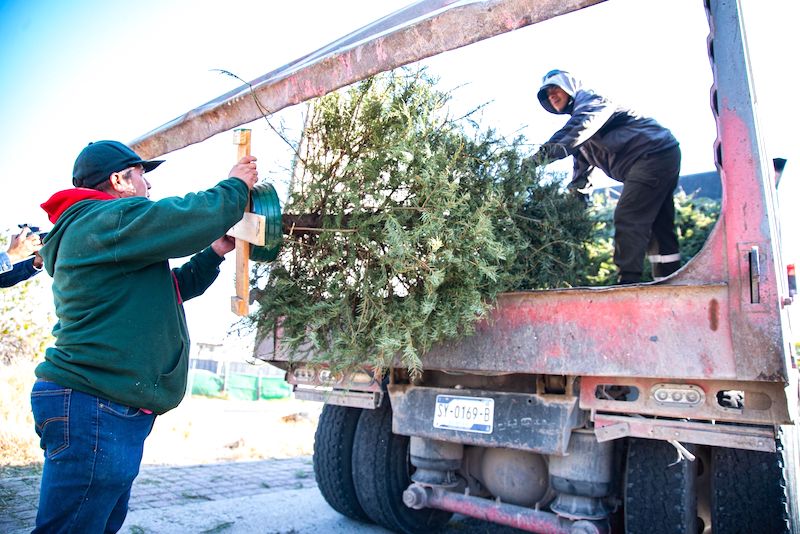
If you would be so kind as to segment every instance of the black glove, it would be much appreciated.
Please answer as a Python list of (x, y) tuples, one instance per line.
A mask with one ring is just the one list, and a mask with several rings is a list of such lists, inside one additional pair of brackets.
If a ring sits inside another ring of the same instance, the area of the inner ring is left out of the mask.
[(590, 195), (583, 192), (575, 188), (568, 189), (572, 196), (579, 200), (585, 207), (589, 207), (591, 203)]
[(543, 145), (536, 153), (529, 158), (531, 164), (537, 167), (548, 164), (550, 161), (547, 150)]
[(572, 195), (578, 199), (587, 207), (591, 204), (591, 195), (593, 187), (590, 177), (593, 168), (590, 168), (574, 179), (567, 185), (567, 189)]

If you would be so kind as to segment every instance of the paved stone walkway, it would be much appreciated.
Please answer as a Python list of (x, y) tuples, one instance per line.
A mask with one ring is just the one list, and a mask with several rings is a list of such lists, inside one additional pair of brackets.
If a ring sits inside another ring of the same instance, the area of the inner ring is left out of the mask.
[[(131, 511), (165, 507), (204, 501), (215, 501), (264, 494), (277, 491), (316, 487), (311, 456), (303, 456), (289, 459), (278, 459), (248, 462), (232, 462), (176, 467), (143, 467), (133, 485), (129, 507)], [(39, 476), (0, 479), (0, 534), (20, 534), (30, 532), (34, 525), (38, 502)]]

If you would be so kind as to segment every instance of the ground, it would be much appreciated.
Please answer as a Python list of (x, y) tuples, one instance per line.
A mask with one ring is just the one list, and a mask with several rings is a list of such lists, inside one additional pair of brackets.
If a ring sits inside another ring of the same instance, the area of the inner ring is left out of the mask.
[(224, 400), (193, 397), (184, 401), (177, 409), (157, 418), (154, 429), (145, 446), (144, 465), (185, 465), (216, 462), (228, 460), (248, 460), (272, 458), (285, 458), (313, 454), (313, 439), (322, 403), (289, 399), (250, 401)]

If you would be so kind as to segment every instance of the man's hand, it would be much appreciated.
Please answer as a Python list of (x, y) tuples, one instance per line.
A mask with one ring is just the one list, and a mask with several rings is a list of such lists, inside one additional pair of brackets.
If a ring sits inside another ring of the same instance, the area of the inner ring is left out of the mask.
[(212, 250), (220, 257), (223, 258), (228, 252), (232, 251), (235, 247), (235, 240), (233, 237), (225, 235), (214, 241), (211, 245)]
[(12, 238), (8, 249), (7, 254), (12, 263), (21, 261), (31, 256), (42, 247), (42, 244), (39, 235), (35, 233), (30, 233), (29, 227), (23, 227), (20, 233)]
[(245, 156), (232, 168), (229, 174), (229, 178), (238, 178), (246, 184), (251, 191), (258, 179), (258, 174), (256, 166), (256, 158), (252, 156)]

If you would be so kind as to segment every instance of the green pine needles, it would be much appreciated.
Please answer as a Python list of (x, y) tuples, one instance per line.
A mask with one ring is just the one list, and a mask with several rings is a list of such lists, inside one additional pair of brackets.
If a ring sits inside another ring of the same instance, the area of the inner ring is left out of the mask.
[(261, 332), (281, 331), (281, 342), (297, 359), (325, 362), (336, 372), (364, 365), (385, 369), (399, 363), (415, 374), (422, 370), (421, 356), (436, 342), (472, 333), (477, 320), (486, 317), (498, 293), (525, 288), (563, 287), (575, 283), (586, 257), (583, 243), (590, 238), (592, 226), (580, 201), (561, 191), (557, 183), (545, 180), (533, 166), (523, 164), (527, 151), (521, 138), (508, 143), (490, 131), (478, 132), (465, 120), (457, 121), (446, 115), (449, 95), (436, 90), (435, 81), (423, 71), (401, 70), (384, 74), (321, 98), (310, 109), (284, 216), (285, 243), (277, 261), (256, 267), (256, 284), (261, 287), (258, 312), (252, 317)]

